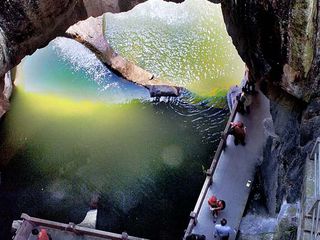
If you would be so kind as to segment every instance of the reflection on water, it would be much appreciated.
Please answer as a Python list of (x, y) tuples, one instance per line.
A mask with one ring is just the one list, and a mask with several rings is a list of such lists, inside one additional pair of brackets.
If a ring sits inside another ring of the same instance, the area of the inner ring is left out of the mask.
[(91, 197), (97, 194), (101, 196), (100, 208), (97, 225), (99, 229), (117, 232), (125, 230), (130, 234), (153, 239), (180, 239), (187, 223), (189, 214), (194, 205), (203, 181), (202, 165), (209, 168), (210, 158), (214, 151), (216, 141), (225, 121), (226, 111), (215, 109), (212, 105), (216, 99), (202, 99), (193, 94), (186, 92), (179, 98), (155, 103), (149, 100), (146, 90), (127, 82), (108, 71), (94, 57), (78, 44), (66, 39), (59, 39), (25, 60), (18, 70), (19, 85), (12, 99), (12, 108), (2, 123), (0, 131), (0, 158), (2, 177), (0, 188), (0, 239), (7, 239), (11, 221), (18, 218), (22, 211), (37, 217), (64, 222), (80, 222), (86, 214)]
[(105, 16), (105, 34), (106, 38), (114, 49), (122, 55), (158, 76), (171, 81), (201, 95), (209, 96), (216, 95), (223, 90), (222, 93), (232, 85), (237, 82), (243, 71), (244, 65), (231, 42), (231, 38), (227, 34), (220, 7), (220, 5), (211, 3), (206, 0), (187, 0), (180, 4), (171, 3), (160, 0), (150, 0), (137, 6), (131, 11), (127, 13), (114, 14), (108, 13)]

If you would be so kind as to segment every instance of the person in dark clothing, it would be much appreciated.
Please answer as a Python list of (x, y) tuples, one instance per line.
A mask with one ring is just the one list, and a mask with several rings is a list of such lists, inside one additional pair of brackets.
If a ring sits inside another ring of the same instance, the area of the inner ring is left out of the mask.
[(204, 235), (195, 234), (191, 234), (187, 236), (186, 239), (187, 240), (206, 240), (206, 236)]
[(246, 65), (245, 67), (245, 73), (244, 78), (245, 84), (243, 90), (247, 93), (251, 95), (253, 95), (257, 93), (257, 91), (255, 89), (255, 82), (252, 76), (249, 71), (248, 67)]
[(257, 93), (257, 91), (255, 89), (255, 82), (251, 81), (253, 80), (249, 80), (247, 81), (246, 82), (244, 88), (247, 93), (253, 95)]
[(246, 145), (245, 144), (246, 128), (242, 122), (240, 121), (236, 122), (231, 122), (231, 126), (228, 132), (228, 134), (233, 135), (234, 137), (234, 144), (237, 145), (238, 145), (239, 141), (242, 145)]

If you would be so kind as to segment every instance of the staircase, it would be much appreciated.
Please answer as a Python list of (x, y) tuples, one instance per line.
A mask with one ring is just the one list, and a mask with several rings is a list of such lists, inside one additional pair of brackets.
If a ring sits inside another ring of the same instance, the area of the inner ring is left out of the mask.
[(298, 229), (297, 240), (320, 240), (320, 137), (318, 137), (313, 149), (307, 160), (305, 168), (303, 190), (300, 211), (300, 220)]

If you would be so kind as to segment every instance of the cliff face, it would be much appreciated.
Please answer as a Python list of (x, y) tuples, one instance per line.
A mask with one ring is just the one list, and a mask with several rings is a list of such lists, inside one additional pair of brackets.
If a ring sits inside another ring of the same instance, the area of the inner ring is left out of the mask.
[(14, 66), (18, 64), (25, 55), (31, 54), (37, 49), (43, 47), (52, 39), (65, 31), (67, 26), (72, 24), (80, 18), (86, 18), (86, 13), (82, 4), (75, 0), (53, 0), (41, 1), (33, 0), (31, 1), (23, 0), (21, 1), (3, 1), (0, 5), (0, 10), (1, 14), (0, 19), (0, 27), (1, 31), (0, 40), (1, 47), (0, 58), (1, 62), (0, 75), (2, 75)]
[(238, 0), (226, 0), (221, 3), (227, 29), (239, 53), (248, 66), (252, 74), (252, 78), (259, 82), (265, 94), (270, 98), (272, 115), (276, 136), (270, 137), (264, 152), (264, 162), (261, 167), (264, 181), (264, 189), (266, 193), (268, 210), (272, 213), (276, 211), (284, 198), (291, 202), (296, 201), (300, 196), (300, 188), (302, 181), (304, 162), (307, 155), (310, 151), (311, 146), (320, 133), (320, 93), (319, 89), (320, 79), (319, 71), (320, 61), (320, 14), (319, 16), (320, 5), (317, 0), (288, 0), (280, 1), (264, 0), (260, 1)]
[[(0, 6), (0, 77), (9, 70), (20, 62), (22, 58), (33, 53), (37, 49), (45, 46), (54, 38), (61, 35), (66, 31), (68, 27), (79, 21), (87, 18), (91, 16), (95, 17), (101, 15), (106, 12), (119, 12), (128, 11), (138, 4), (147, 1), (145, 0), (56, 0), (11, 0), (7, 1), (1, 1)], [(181, 2), (184, 0), (173, 0), (173, 2)]]
[(139, 3), (146, 0), (119, 1), (121, 0), (48, 0), (44, 1), (38, 0), (12, 0), (8, 1), (1, 1), (0, 7), (0, 76), (19, 63), (24, 56), (32, 54), (37, 49), (46, 46), (51, 40), (65, 32), (69, 26), (90, 16), (98, 16), (105, 12), (116, 12), (127, 11)]

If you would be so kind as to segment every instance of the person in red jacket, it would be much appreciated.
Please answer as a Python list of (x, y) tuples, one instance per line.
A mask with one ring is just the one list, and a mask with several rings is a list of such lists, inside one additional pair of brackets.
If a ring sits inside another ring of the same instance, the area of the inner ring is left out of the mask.
[(51, 239), (46, 230), (47, 229), (41, 229), (38, 235), (38, 238), (36, 239), (41, 240), (51, 240)]
[(211, 196), (208, 201), (209, 206), (210, 208), (210, 212), (211, 210), (214, 217), (215, 218), (219, 217), (218, 216), (218, 213), (225, 208), (225, 202), (222, 200), (217, 199), (215, 196)]
[(37, 240), (52, 240), (51, 236), (48, 234), (46, 229), (42, 228), (41, 227), (40, 233), (38, 229), (39, 228), (36, 228), (32, 229), (32, 235), (37, 235)]
[(243, 123), (244, 122), (239, 121), (237, 122), (231, 122), (230, 126), (231, 126), (228, 132), (228, 134), (233, 135), (234, 137), (234, 144), (237, 145), (238, 145), (239, 141), (242, 145), (246, 145), (245, 144), (246, 128)]

